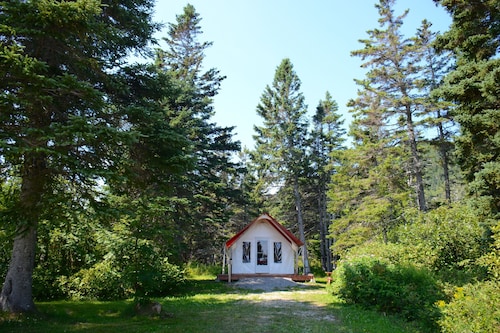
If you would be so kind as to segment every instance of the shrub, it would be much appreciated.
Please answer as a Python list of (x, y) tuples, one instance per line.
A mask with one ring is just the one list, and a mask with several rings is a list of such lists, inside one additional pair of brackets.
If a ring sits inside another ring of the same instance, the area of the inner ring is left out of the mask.
[(463, 203), (458, 203), (453, 207), (444, 206), (425, 213), (415, 214), (407, 217), (409, 223), (401, 225), (391, 233), (392, 241), (401, 245), (401, 259), (407, 258), (407, 261), (430, 269), (444, 281), (456, 284), (464, 284), (477, 279), (483, 279), (487, 276), (485, 268), (478, 264), (477, 260), (487, 252), (488, 248), (487, 240), (484, 236), (485, 230), (479, 214), (475, 210)]
[(443, 299), (444, 295), (430, 272), (426, 270), (407, 265), (393, 264), (369, 257), (355, 259), (350, 262), (343, 262), (335, 272), (335, 279), (333, 290), (341, 297), (348, 302), (358, 304), (366, 308), (373, 308), (381, 312), (402, 315), (407, 321), (418, 320), (429, 326), (434, 327), (440, 313), (434, 304), (439, 300)]
[(34, 269), (33, 276), (33, 295), (36, 300), (45, 300), (62, 299), (66, 297), (65, 293), (61, 288), (59, 281), (59, 277), (50, 270), (42, 266), (38, 266)]
[(131, 295), (132, 291), (127, 282), (122, 280), (122, 276), (119, 270), (113, 264), (112, 260), (104, 260), (87, 269), (83, 269), (70, 277), (60, 277), (59, 281), (62, 289), (69, 298), (74, 299), (98, 299), (103, 300), (120, 299)]
[(59, 281), (61, 288), (70, 299), (97, 299), (102, 300), (121, 299), (133, 296), (137, 297), (164, 296), (170, 292), (177, 286), (184, 281), (184, 275), (182, 270), (177, 266), (169, 263), (167, 258), (161, 258), (153, 256), (146, 256), (137, 261), (116, 260), (114, 256), (109, 256), (102, 261), (87, 269), (82, 269), (77, 273), (69, 277), (60, 277)]
[(144, 295), (137, 295), (137, 289), (136, 292), (136, 296), (163, 296), (167, 295), (179, 285), (184, 282), (184, 272), (177, 266), (168, 262), (168, 258), (164, 258), (157, 261), (154, 266), (148, 267), (150, 269), (138, 272), (138, 280), (141, 287), (140, 293)]
[(5, 230), (0, 230), (0, 276), (5, 277), (8, 270), (9, 263), (11, 258), (12, 244), (11, 238)]
[(114, 257), (117, 265), (121, 269), (123, 281), (133, 289), (135, 298), (136, 297), (165, 296), (176, 286), (184, 280), (184, 272), (177, 266), (168, 262), (167, 258), (162, 256), (159, 248), (155, 246), (152, 242), (145, 240), (138, 240), (131, 245), (127, 243), (119, 249)]
[(457, 288), (450, 303), (439, 302), (439, 305), (443, 312), (443, 316), (439, 323), (443, 333), (462, 333), (469, 332), (496, 333), (500, 332), (500, 284), (497, 280), (473, 284), (469, 284), (461, 288)]
[(371, 241), (351, 249), (351, 251), (343, 258), (347, 261), (356, 260), (367, 257), (377, 258), (382, 261), (387, 263), (405, 265), (410, 263), (414, 266), (421, 267), (427, 267), (416, 260), (420, 254), (415, 253), (416, 247), (393, 243), (383, 243), (375, 241)]

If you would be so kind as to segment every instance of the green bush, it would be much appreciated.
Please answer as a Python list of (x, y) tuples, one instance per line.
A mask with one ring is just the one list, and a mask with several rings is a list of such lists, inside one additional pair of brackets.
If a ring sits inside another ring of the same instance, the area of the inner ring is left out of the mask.
[(184, 282), (184, 272), (177, 266), (168, 262), (167, 258), (163, 258), (158, 260), (155, 264), (150, 266), (149, 269), (138, 272), (138, 281), (140, 285), (140, 290), (136, 290), (136, 296), (146, 297), (151, 296), (165, 296), (172, 292), (179, 285)]
[(173, 289), (184, 281), (184, 272), (177, 266), (169, 263), (166, 258), (160, 258), (153, 256), (144, 256), (141, 260), (133, 261), (117, 260), (112, 256), (109, 257), (89, 268), (80, 270), (79, 272), (69, 277), (60, 277), (59, 281), (61, 288), (67, 296), (72, 299), (97, 299), (102, 300), (121, 299), (134, 296), (139, 297), (164, 296), (170, 293)]
[(9, 264), (10, 263), (12, 247), (12, 241), (8, 234), (5, 230), (0, 230), (0, 275), (1, 277), (5, 277), (7, 273)]
[(349, 262), (343, 262), (335, 272), (333, 290), (341, 297), (348, 302), (360, 305), (366, 308), (373, 308), (381, 312), (402, 315), (407, 321), (417, 320), (430, 327), (434, 327), (439, 315), (439, 311), (435, 304), (438, 300), (443, 300), (444, 295), (431, 273), (426, 270), (407, 265), (392, 264), (370, 257), (355, 259)]
[(113, 264), (112, 260), (104, 260), (87, 269), (82, 269), (77, 273), (68, 278), (63, 276), (59, 278), (61, 288), (70, 299), (97, 299), (104, 300), (121, 299), (131, 295), (132, 291), (127, 281), (122, 279), (122, 274)]
[(406, 265), (410, 263), (414, 266), (419, 267), (427, 267), (416, 259), (420, 254), (414, 253), (419, 247), (403, 245), (395, 243), (384, 243), (375, 241), (371, 241), (351, 249), (344, 259), (347, 261), (356, 260), (360, 258), (368, 257), (377, 258), (384, 262), (401, 265)]
[(37, 300), (47, 300), (62, 299), (66, 298), (64, 290), (63, 291), (59, 282), (59, 277), (50, 270), (42, 266), (38, 266), (34, 269), (33, 276), (33, 297)]
[(464, 333), (469, 332), (496, 333), (500, 332), (500, 284), (497, 280), (473, 284), (469, 284), (463, 287), (457, 288), (450, 303), (438, 302), (439, 305), (442, 310), (443, 315), (439, 323), (443, 333)]
[(151, 242), (146, 240), (139, 240), (131, 244), (125, 244), (116, 251), (115, 260), (116, 264), (120, 269), (122, 273), (122, 279), (134, 292), (135, 297), (165, 296), (174, 288), (184, 280), (184, 273), (179, 267), (168, 262), (167, 258), (161, 256), (160, 249)]
[(455, 284), (463, 284), (486, 278), (487, 272), (485, 268), (478, 264), (477, 260), (483, 256), (488, 250), (488, 242), (484, 236), (485, 230), (479, 214), (473, 209), (464, 203), (460, 203), (450, 207), (444, 206), (425, 213), (414, 214), (406, 217), (408, 223), (401, 225), (391, 232), (391, 242), (399, 244), (401, 249), (400, 259), (416, 265), (425, 267), (433, 271), (441, 280)]

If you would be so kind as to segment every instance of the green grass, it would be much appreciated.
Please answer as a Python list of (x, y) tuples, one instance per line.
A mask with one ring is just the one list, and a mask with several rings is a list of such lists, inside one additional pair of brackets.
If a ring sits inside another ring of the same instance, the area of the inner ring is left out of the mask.
[(135, 332), (221, 332), (226, 331), (249, 332), (328, 332), (355, 333), (361, 332), (386, 333), (410, 333), (423, 332), (398, 318), (386, 316), (345, 304), (325, 290), (324, 284), (319, 284), (306, 290), (296, 289), (277, 295), (269, 293), (252, 293), (246, 290), (240, 290), (224, 283), (204, 280), (190, 280), (174, 296), (158, 299), (166, 314), (160, 317), (146, 316), (137, 316), (134, 311), (132, 301), (96, 302), (76, 302), (66, 301), (38, 302), (37, 307), (41, 314), (25, 316), (0, 315), (0, 332), (118, 332), (122, 333)]

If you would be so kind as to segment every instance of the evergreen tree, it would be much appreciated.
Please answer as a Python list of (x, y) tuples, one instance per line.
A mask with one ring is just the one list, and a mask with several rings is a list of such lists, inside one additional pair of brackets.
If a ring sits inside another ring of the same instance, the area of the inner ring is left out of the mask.
[(320, 253), (323, 270), (331, 273), (333, 269), (333, 259), (331, 250), (332, 240), (329, 236), (329, 227), (334, 216), (328, 213), (327, 206), (327, 196), (328, 186), (330, 182), (334, 165), (338, 163), (335, 159), (335, 152), (344, 149), (342, 145), (344, 141), (345, 130), (342, 128), (343, 122), (341, 116), (338, 112), (338, 105), (332, 98), (329, 92), (326, 92), (325, 99), (320, 101), (316, 109), (316, 113), (313, 118), (313, 130), (311, 134), (311, 155), (310, 159), (312, 163), (314, 187), (314, 196), (317, 201), (317, 217), (320, 242)]
[[(304, 98), (300, 90), (301, 81), (294, 70), (290, 59), (285, 58), (276, 70), (272, 85), (266, 87), (257, 108), (257, 112), (264, 120), (263, 126), (254, 126), (256, 145), (253, 155), (253, 160), (257, 166), (259, 175), (266, 183), (261, 189), (265, 191), (270, 191), (292, 189), (288, 193), (292, 193), (300, 241), (306, 243), (305, 238), (303, 200), (300, 188), (300, 181), (304, 174), (306, 163), (306, 145), (308, 126), (305, 116), (307, 110), (304, 102)], [(310, 272), (307, 248), (304, 244), (303, 251), (304, 274)]]
[(381, 235), (384, 241), (388, 242), (388, 232), (399, 222), (407, 203), (409, 191), (406, 181), (406, 167), (407, 153), (403, 147), (394, 144), (393, 136), (387, 129), (387, 114), (379, 96), (366, 87), (358, 92), (358, 98), (349, 102), (353, 118), (349, 133), (353, 140), (352, 148), (335, 152), (335, 156), (339, 163), (334, 166), (334, 171), (328, 193), (329, 203), (329, 211), (336, 216), (330, 228), (331, 236), (334, 240), (333, 249), (337, 254), (343, 255), (347, 249), (359, 245)]
[(187, 175), (173, 181), (176, 187), (175, 198), (172, 202), (172, 210), (168, 217), (176, 222), (178, 251), (182, 261), (197, 260), (213, 260), (215, 254), (219, 254), (225, 233), (226, 225), (231, 213), (229, 208), (233, 202), (239, 200), (239, 192), (235, 183), (238, 177), (239, 166), (231, 161), (232, 155), (240, 150), (240, 143), (233, 141), (233, 127), (220, 127), (211, 121), (213, 114), (213, 97), (217, 94), (224, 77), (214, 68), (203, 72), (204, 51), (213, 44), (211, 42), (199, 42), (198, 37), (202, 33), (200, 25), (201, 18), (192, 5), (187, 5), (181, 14), (176, 16), (176, 22), (169, 24), (168, 35), (164, 39), (167, 44), (167, 49), (157, 51), (157, 66), (180, 82), (183, 95), (170, 105), (172, 125), (182, 129), (190, 140), (194, 167)]
[[(366, 80), (370, 81), (369, 88), (379, 96), (385, 113), (393, 118), (387, 125), (394, 127), (394, 139), (404, 142), (408, 145), (411, 159), (409, 165), (415, 189), (418, 208), (424, 212), (427, 208), (426, 203), (422, 161), (417, 147), (419, 118), (422, 112), (421, 103), (417, 97), (417, 80), (420, 69), (418, 65), (420, 58), (420, 45), (411, 39), (404, 38), (400, 30), (408, 11), (399, 16), (395, 16), (393, 12), (394, 0), (382, 0), (376, 5), (380, 16), (379, 21), (381, 29), (368, 30), (369, 39), (361, 40), (364, 45), (363, 49), (351, 52), (353, 56), (360, 56), (364, 62), (362, 67), (369, 68)], [(358, 80), (358, 84), (363, 85)]]
[[(0, 52), (0, 73), (3, 78), (0, 83), (0, 157), (3, 182), (18, 178), (20, 185), (13, 200), (14, 204), (5, 212), (16, 224), (17, 230), (13, 243), (12, 257), (0, 297), (0, 306), (4, 311), (27, 312), (35, 309), (32, 297), (32, 277), (35, 255), (37, 229), (41, 220), (58, 203), (50, 199), (60, 179), (70, 182), (79, 195), (70, 198), (84, 198), (91, 204), (99, 204), (95, 193), (102, 180), (117, 180), (130, 175), (125, 158), (133, 158), (131, 153), (133, 145), (141, 137), (141, 133), (129, 129), (134, 125), (128, 115), (129, 107), (120, 103), (125, 95), (140, 97), (142, 93), (124, 85), (125, 60), (130, 51), (141, 51), (145, 49), (157, 27), (151, 20), (152, 1), (146, 0), (125, 1), (119, 4), (113, 1), (26, 1), (2, 2), (0, 34), (2, 45)], [(173, 143), (164, 161), (169, 161), (182, 154), (182, 144)], [(138, 122), (150, 120), (149, 113), (143, 112)], [(170, 132), (174, 136), (175, 131), (168, 127), (163, 133)], [(144, 168), (150, 159), (146, 158), (141, 161)]]
[(422, 95), (424, 109), (424, 113), (428, 118), (424, 125), (430, 128), (434, 128), (438, 135), (430, 141), (437, 149), (441, 159), (442, 174), (444, 182), (444, 190), (445, 202), (451, 203), (451, 177), (450, 173), (451, 163), (451, 157), (454, 146), (452, 138), (456, 131), (450, 112), (453, 105), (441, 99), (432, 93), (442, 84), (444, 76), (450, 68), (451, 58), (450, 53), (438, 54), (433, 44), (438, 35), (430, 30), (432, 24), (424, 20), (417, 33), (417, 37), (416, 41), (421, 45), (422, 51), (422, 76), (418, 85)]
[(230, 222), (228, 238), (232, 237), (235, 233), (239, 231), (252, 220), (263, 212), (266, 211), (263, 206), (264, 202), (262, 196), (258, 195), (255, 189), (258, 182), (251, 161), (250, 151), (246, 149), (239, 153), (239, 159), (242, 165), (245, 166), (239, 176), (237, 183), (239, 189), (241, 193), (241, 200), (237, 202), (233, 210), (234, 214), (231, 218)]
[(472, 196), (478, 198), (485, 210), (485, 214), (493, 213), (497, 215), (500, 211), (500, 159), (499, 127), (500, 121), (499, 103), (500, 69), (500, 60), (498, 56), (500, 47), (500, 4), (498, 0), (477, 1), (455, 0), (444, 0), (438, 1), (452, 16), (453, 20), (450, 30), (438, 38), (437, 45), (442, 50), (451, 50), (456, 56), (456, 65), (454, 70), (446, 76), (443, 87), (439, 89), (441, 97), (456, 104), (453, 114), (454, 118), (460, 125), (460, 134), (456, 140), (458, 160), (465, 174), (466, 179), (469, 183), (468, 190)]

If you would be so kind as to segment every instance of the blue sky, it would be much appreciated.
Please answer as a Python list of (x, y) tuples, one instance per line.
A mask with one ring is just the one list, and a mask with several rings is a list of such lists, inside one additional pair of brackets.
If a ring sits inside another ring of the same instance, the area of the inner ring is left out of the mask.
[[(309, 114), (313, 114), (319, 101), (324, 98), (325, 92), (329, 91), (338, 104), (347, 129), (350, 119), (346, 102), (356, 97), (357, 87), (352, 79), (363, 79), (364, 73), (360, 67), (361, 59), (349, 56), (351, 51), (362, 48), (358, 40), (367, 37), (366, 31), (379, 27), (377, 11), (374, 6), (375, 0), (199, 0), (184, 1), (174, 0), (157, 0), (155, 19), (164, 23), (175, 22), (175, 16), (183, 12), (183, 7), (190, 2), (202, 18), (200, 41), (212, 41), (214, 45), (206, 51), (204, 69), (217, 68), (228, 78), (223, 81), (220, 92), (214, 99), (215, 115), (213, 120), (221, 126), (235, 126), (235, 139), (241, 141), (243, 147), (253, 148), (254, 125), (262, 122), (255, 110), (266, 86), (271, 84), (277, 67), (283, 58), (290, 58), (302, 83), (301, 90), (308, 106)], [(404, 25), (404, 31), (408, 37), (414, 34), (424, 18), (433, 23), (433, 31), (446, 31), (451, 21), (449, 15), (440, 7), (436, 7), (432, 0), (399, 0), (395, 10), (398, 15), (406, 9), (410, 10)], [(157, 38), (164, 37), (166, 32), (158, 33)]]

